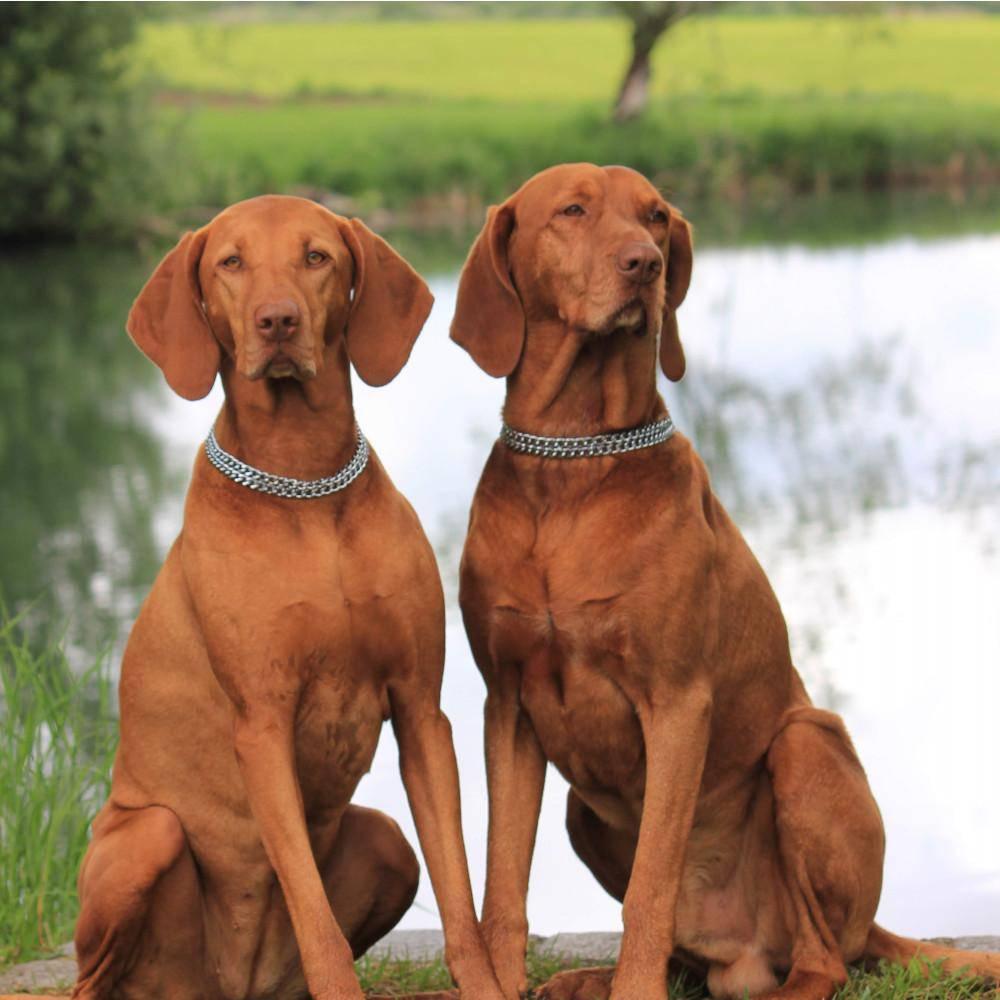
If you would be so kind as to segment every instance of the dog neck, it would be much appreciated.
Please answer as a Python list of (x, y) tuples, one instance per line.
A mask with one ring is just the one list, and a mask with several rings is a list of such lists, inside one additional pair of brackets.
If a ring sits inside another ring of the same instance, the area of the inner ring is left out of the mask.
[(667, 410), (656, 388), (656, 337), (649, 333), (641, 337), (625, 330), (606, 335), (584, 334), (557, 320), (529, 323), (523, 354), (517, 369), (508, 379), (503, 415), (505, 422), (516, 429), (543, 436), (594, 435), (631, 428), (660, 418)]
[(216, 437), (221, 447), (245, 463), (273, 474), (301, 479), (317, 479), (334, 474), (349, 461), (357, 445), (348, 359), (343, 343), (336, 343), (327, 348), (323, 366), (314, 378), (303, 382), (293, 378), (249, 380), (238, 372), (229, 358), (224, 359), (221, 375), (226, 397), (215, 427)]

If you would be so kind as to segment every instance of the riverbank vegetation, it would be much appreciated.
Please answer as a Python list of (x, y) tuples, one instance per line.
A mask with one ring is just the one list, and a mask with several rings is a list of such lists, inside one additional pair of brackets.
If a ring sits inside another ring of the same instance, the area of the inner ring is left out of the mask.
[(71, 670), (60, 645), (38, 651), (15, 619), (0, 621), (0, 966), (49, 952), (70, 939), (77, 911), (76, 876), (89, 836), (89, 825), (109, 792), (111, 764), (117, 740), (114, 691), (107, 659), (99, 656), (90, 668), (78, 673)]

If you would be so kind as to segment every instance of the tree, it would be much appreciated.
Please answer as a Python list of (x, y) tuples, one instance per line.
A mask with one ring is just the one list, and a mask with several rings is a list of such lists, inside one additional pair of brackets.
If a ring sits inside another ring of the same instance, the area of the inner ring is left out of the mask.
[(0, 198), (0, 238), (60, 237), (125, 228), (154, 192), (159, 171), (151, 151), (148, 106), (129, 77), (128, 53), (137, 28), (138, 5), (127, 3), (55, 3), (13, 2), (0, 5)]
[(692, 2), (619, 2), (614, 5), (632, 22), (632, 56), (619, 91), (614, 110), (614, 119), (620, 122), (634, 118), (643, 111), (647, 103), (649, 82), (651, 74), (650, 59), (652, 51), (660, 37), (684, 17), (691, 13), (696, 4)]

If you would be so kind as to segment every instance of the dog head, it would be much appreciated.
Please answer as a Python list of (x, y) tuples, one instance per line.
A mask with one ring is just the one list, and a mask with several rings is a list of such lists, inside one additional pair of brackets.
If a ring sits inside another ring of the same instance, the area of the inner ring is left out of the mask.
[(225, 354), (239, 375), (248, 379), (314, 379), (322, 372), (330, 346), (345, 336), (347, 353), (361, 378), (373, 386), (387, 383), (402, 369), (429, 312), (433, 299), (425, 283), (393, 249), (358, 220), (346, 220), (305, 198), (263, 196), (230, 206), (199, 231), (187, 233), (163, 259), (136, 299), (127, 321), (127, 331), (142, 351), (161, 368), (170, 386), (182, 397), (198, 400), (210, 391)]
[(639, 336), (660, 337), (660, 363), (666, 375), (676, 382), (686, 369), (675, 314), (687, 294), (692, 268), (691, 227), (644, 176), (626, 167), (566, 164), (539, 173), (502, 204), (489, 209), (486, 224), (474, 244), (462, 272), (451, 336), (492, 376), (507, 376), (516, 368), (524, 346), (526, 326), (535, 321), (556, 320), (585, 338), (600, 338), (623, 330)]

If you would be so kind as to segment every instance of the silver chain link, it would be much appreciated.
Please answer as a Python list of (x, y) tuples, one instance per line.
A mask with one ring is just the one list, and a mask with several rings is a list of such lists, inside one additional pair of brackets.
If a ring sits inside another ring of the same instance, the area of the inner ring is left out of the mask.
[(231, 480), (254, 491), (285, 498), (306, 499), (323, 497), (345, 489), (363, 472), (368, 462), (369, 454), (368, 444), (359, 427), (357, 427), (357, 447), (348, 464), (332, 476), (311, 480), (303, 480), (270, 474), (244, 463), (218, 445), (213, 428), (205, 441), (205, 453), (212, 465)]
[(670, 417), (666, 416), (658, 421), (627, 430), (583, 437), (549, 437), (531, 434), (513, 429), (507, 424), (502, 425), (500, 439), (514, 451), (540, 457), (566, 458), (597, 457), (624, 453), (660, 444), (672, 437), (676, 429)]

